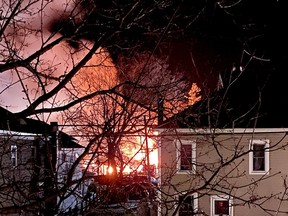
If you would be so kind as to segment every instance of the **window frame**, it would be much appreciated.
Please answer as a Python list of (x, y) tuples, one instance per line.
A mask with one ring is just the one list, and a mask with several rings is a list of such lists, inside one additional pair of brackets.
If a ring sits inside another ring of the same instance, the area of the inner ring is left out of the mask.
[[(195, 173), (196, 171), (196, 141), (194, 140), (177, 140), (176, 143), (176, 151), (177, 169), (177, 173), (181, 174), (192, 173), (190, 172)], [(191, 149), (192, 152), (191, 153), (192, 158), (191, 159), (191, 165), (192, 163), (191, 169), (181, 169), (181, 149), (182, 145), (191, 145), (192, 148)]]
[[(250, 140), (249, 145), (249, 174), (252, 175), (258, 175), (269, 174), (269, 149), (270, 141), (266, 139), (261, 139), (257, 140)], [(254, 170), (253, 163), (254, 165), (254, 155), (253, 146), (256, 145), (263, 145), (264, 147), (264, 170)]]
[[(195, 214), (195, 216), (198, 210), (198, 194), (196, 193), (194, 193), (189, 195), (185, 198), (192, 197), (193, 197), (193, 210)], [(185, 196), (185, 193), (181, 193), (183, 194), (177, 196), (178, 205), (179, 204), (180, 204), (180, 198), (181, 196)], [(178, 210), (177, 215), (178, 216), (180, 216), (180, 205)]]
[[(212, 195), (210, 198), (210, 215), (213, 216), (220, 216), (220, 214), (216, 214), (215, 211), (215, 201), (228, 201), (229, 203), (229, 214), (225, 216), (233, 216), (233, 198), (227, 195)], [(224, 216), (226, 214), (222, 215)]]
[(10, 149), (10, 158), (12, 166), (14, 169), (18, 164), (18, 153), (17, 144), (13, 144), (15, 143), (11, 144)]

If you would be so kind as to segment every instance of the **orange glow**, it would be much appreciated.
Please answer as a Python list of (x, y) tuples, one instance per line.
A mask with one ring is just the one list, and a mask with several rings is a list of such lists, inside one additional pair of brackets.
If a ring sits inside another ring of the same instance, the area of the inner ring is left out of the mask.
[[(80, 95), (86, 95), (100, 90), (112, 88), (120, 82), (117, 75), (117, 70), (107, 52), (104, 50), (99, 49), (96, 55), (91, 59), (87, 65), (89, 67), (84, 67), (73, 80), (79, 94)], [(119, 167), (124, 165), (122, 173), (143, 172), (147, 172), (147, 164), (157, 169), (158, 163), (158, 155), (156, 142), (151, 138), (147, 138), (148, 149), (147, 150), (144, 128), (141, 134), (129, 134), (127, 137), (121, 138), (120, 150), (123, 157), (121, 159)], [(81, 108), (81, 111), (87, 112), (88, 120), (86, 118), (86, 114), (82, 120), (82, 114), (77, 120), (78, 122), (82, 121), (86, 123), (86, 120), (90, 125), (90, 118), (91, 120), (91, 125), (94, 117), (100, 123), (105, 120), (105, 112), (101, 111), (103, 107), (114, 108), (110, 110), (122, 109), (122, 105), (121, 108), (114, 104), (114, 100), (104, 100), (104, 102), (96, 97), (97, 98), (90, 99), (90, 102)], [(194, 103), (200, 99), (198, 95), (200, 88), (194, 83), (191, 88), (187, 97), (188, 100), (184, 102), (175, 100), (167, 100), (164, 105), (167, 109), (171, 111), (170, 115), (178, 112), (179, 110), (175, 110), (175, 107), (185, 108), (189, 105)], [(102, 173), (106, 174), (121, 171), (118, 166), (114, 171), (112, 167), (107, 166), (108, 164), (106, 160), (99, 160), (100, 164), (92, 164), (98, 174)], [(91, 134), (95, 133), (94, 128), (91, 128)], [(87, 128), (84, 129), (84, 134), (88, 133)], [(165, 113), (166, 116), (169, 116), (169, 113)], [(131, 80), (135, 79), (132, 75)], [(71, 108), (73, 115), (75, 114)], [(146, 161), (148, 157), (150, 161)], [(101, 128), (99, 130), (101, 133)]]
[[(142, 161), (146, 161), (147, 157), (147, 151), (145, 142), (145, 138), (146, 137), (138, 135), (140, 136), (135, 136), (134, 141), (130, 143), (129, 142), (125, 142), (121, 149), (124, 155), (130, 158), (133, 158), (134, 161), (138, 161), (138, 162)], [(152, 165), (157, 165), (158, 163), (158, 156), (155, 142), (153, 139), (149, 138), (148, 139), (149, 161), (149, 164)]]
[(108, 174), (112, 174), (113, 173), (113, 169), (110, 165), (107, 170)]
[[(148, 172), (146, 165), (150, 164), (150, 167), (155, 167), (157, 170), (158, 162), (158, 155), (156, 143), (152, 138), (147, 138), (148, 150), (146, 147), (146, 140), (144, 135), (137, 135), (139, 136), (134, 136), (132, 139), (130, 136), (129, 140), (125, 140), (122, 145), (121, 148), (122, 154), (128, 158), (129, 158), (129, 164), (126, 164), (125, 169), (124, 167), (123, 173), (128, 174), (133, 172), (140, 173), (144, 173)], [(149, 164), (147, 160), (147, 159), (149, 158)], [(157, 171), (155, 170), (155, 168), (153, 172)], [(149, 153), (149, 156), (146, 154)]]
[[(120, 147), (121, 152), (123, 156), (122, 161), (117, 161), (116, 159), (116, 164), (124, 166), (122, 168), (117, 166), (115, 171), (112, 166), (108, 166), (108, 162), (105, 155), (98, 157), (94, 160), (90, 161), (91, 160), (88, 155), (84, 160), (83, 169), (87, 169), (92, 172), (98, 175), (115, 174), (114, 172), (117, 171), (117, 173), (121, 172), (124, 174), (130, 174), (134, 173), (143, 174), (148, 174), (148, 170), (153, 170), (150, 174), (156, 174), (157, 169), (158, 165), (158, 154), (156, 142), (153, 138), (148, 137), (147, 144), (144, 134), (135, 135), (122, 138), (122, 143)], [(149, 151), (149, 163), (148, 163), (147, 158), (148, 160), (147, 154)], [(150, 167), (150, 169), (146, 166), (149, 164)], [(148, 144), (148, 150), (146, 147)]]
[(123, 171), (123, 173), (128, 174), (132, 172), (132, 171), (131, 167), (127, 166), (126, 165)]
[(157, 150), (155, 146), (156, 145), (154, 140), (150, 138), (148, 138), (148, 147), (150, 151), (149, 152), (149, 156), (150, 162), (149, 160), (150, 165), (158, 165), (158, 155)]
[(194, 104), (201, 99), (201, 96), (197, 95), (199, 94), (201, 90), (197, 85), (196, 83), (193, 83), (191, 88), (188, 94), (189, 95), (188, 98), (188, 105), (192, 105)]

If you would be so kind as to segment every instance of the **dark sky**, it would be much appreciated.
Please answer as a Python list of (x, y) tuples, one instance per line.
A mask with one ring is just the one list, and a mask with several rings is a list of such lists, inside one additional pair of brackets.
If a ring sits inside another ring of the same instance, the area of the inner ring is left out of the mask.
[[(70, 45), (77, 47), (77, 37), (97, 41), (101, 35), (111, 32), (118, 31), (111, 39), (104, 43), (117, 65), (120, 56), (126, 56), (130, 58), (134, 52), (153, 51), (159, 55), (169, 56), (171, 67), (182, 67), (189, 77), (196, 77), (191, 73), (191, 52), (199, 64), (196, 66), (208, 68), (201, 68), (201, 76), (205, 77), (215, 65), (222, 70), (221, 64), (237, 63), (241, 64), (239, 59), (243, 53), (243, 49), (247, 50), (245, 58), (241, 59), (242, 64), (246, 64), (250, 54), (263, 59), (271, 59), (273, 65), (279, 70), (287, 58), (286, 50), (287, 46), (287, 14), (285, 10), (285, 1), (269, 0), (264, 1), (258, 0), (251, 0), (231, 1), (219, 3), (215, 1), (192, 1), (187, 0), (182, 1), (163, 1), (167, 4), (152, 5), (155, 1), (149, 0), (142, 2), (123, 21), (123, 17), (130, 11), (131, 7), (136, 1), (110, 0), (104, 2), (95, 0), (96, 9), (86, 17), (88, 21), (80, 29), (79, 33)], [(52, 21), (50, 29), (54, 31), (60, 28), (63, 34), (73, 33), (73, 30), (79, 27), (80, 23), (68, 21), (70, 18)], [(86, 1), (86, 4), (82, 4), (83, 10), (92, 8), (91, 1)], [(143, 14), (144, 18), (138, 21), (134, 20)], [(169, 22), (169, 28), (165, 29)], [(162, 35), (166, 29), (166, 35)]]

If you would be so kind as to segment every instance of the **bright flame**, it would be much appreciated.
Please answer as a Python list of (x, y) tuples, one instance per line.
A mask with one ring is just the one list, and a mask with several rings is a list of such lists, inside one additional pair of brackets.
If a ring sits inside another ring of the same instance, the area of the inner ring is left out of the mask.
[(201, 99), (201, 95), (200, 97), (199, 94), (201, 91), (201, 90), (197, 85), (196, 83), (193, 83), (191, 88), (188, 94), (189, 95), (188, 100), (188, 105), (192, 105), (194, 104)]
[(123, 173), (124, 173), (128, 174), (132, 172), (132, 170), (130, 166), (125, 166), (124, 171), (123, 169)]
[(148, 141), (149, 155), (149, 159), (150, 159), (149, 161), (150, 165), (158, 165), (158, 154), (157, 150), (155, 146), (155, 141), (153, 139), (149, 138), (148, 137)]
[[(121, 148), (123, 155), (124, 155), (130, 159), (132, 159), (125, 167), (123, 171), (123, 173), (128, 174), (134, 172), (141, 173), (145, 172), (149, 172), (148, 169), (150, 170), (151, 174), (156, 172), (155, 167), (157, 170), (158, 160), (158, 153), (155, 140), (151, 138), (147, 138), (147, 142), (146, 144), (146, 139), (144, 135), (138, 135), (125, 141)], [(149, 167), (145, 167), (145, 165), (148, 165), (149, 163)], [(153, 170), (151, 173), (151, 169)], [(148, 150), (147, 148), (148, 145)], [(148, 160), (149, 157), (149, 162)]]
[(113, 169), (110, 165), (107, 170), (108, 174), (112, 174), (113, 173)]
[[(152, 165), (157, 165), (158, 163), (158, 156), (155, 142), (153, 139), (149, 138), (148, 137), (147, 143), (148, 141), (148, 150), (146, 147), (146, 141), (144, 136), (136, 136), (134, 142), (131, 144), (130, 145), (127, 141), (123, 147), (122, 148), (123, 154), (130, 158), (133, 158), (133, 161), (139, 161), (137, 162), (143, 161), (147, 162), (147, 154), (149, 151), (149, 164)], [(127, 167), (126, 170), (128, 169)]]
[(143, 169), (143, 165), (140, 165), (137, 169), (138, 172), (141, 172)]
[[(123, 172), (123, 174), (127, 174), (136, 173), (140, 174), (147, 173), (149, 174), (149, 169), (151, 174), (156, 174), (157, 170), (158, 162), (158, 153), (156, 143), (154, 139), (148, 138), (146, 144), (145, 136), (141, 135), (136, 135), (128, 139), (123, 140), (122, 144), (121, 149), (123, 156), (124, 167), (122, 171), (120, 167), (116, 167), (116, 172)], [(88, 166), (89, 158), (86, 159), (86, 165), (84, 161), (84, 168), (86, 168), (98, 175), (114, 174), (115, 170), (110, 165), (109, 167), (105, 156), (101, 159), (97, 158), (101, 161), (90, 161), (89, 168)], [(147, 160), (148, 156), (149, 152), (149, 164)], [(148, 144), (148, 149), (146, 148)], [(147, 165), (151, 165), (148, 167)]]

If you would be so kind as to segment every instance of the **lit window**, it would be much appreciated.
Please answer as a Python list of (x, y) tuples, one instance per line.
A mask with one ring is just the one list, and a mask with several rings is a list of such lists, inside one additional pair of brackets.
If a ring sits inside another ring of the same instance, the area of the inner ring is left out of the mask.
[(232, 199), (227, 196), (211, 196), (211, 216), (231, 216), (233, 215), (232, 200)]
[(195, 171), (196, 165), (196, 146), (195, 141), (182, 140), (177, 142), (177, 149), (178, 149), (177, 153), (178, 159), (177, 158), (178, 166), (178, 170), (181, 171)]
[(12, 144), (10, 150), (11, 158), (11, 162), (13, 167), (17, 166), (17, 145), (16, 144)]
[[(178, 212), (178, 216), (186, 216), (195, 215), (197, 211), (198, 205), (197, 201), (197, 197), (196, 194), (194, 194), (192, 195), (186, 196), (186, 198), (184, 195), (179, 196), (179, 203), (181, 203), (181, 205)], [(184, 196), (185, 198), (184, 200)]]
[(268, 152), (269, 145), (269, 141), (267, 140), (251, 140), (250, 143), (250, 150), (251, 150), (249, 154), (249, 173), (252, 174), (263, 174), (268, 173), (269, 169), (269, 150)]

